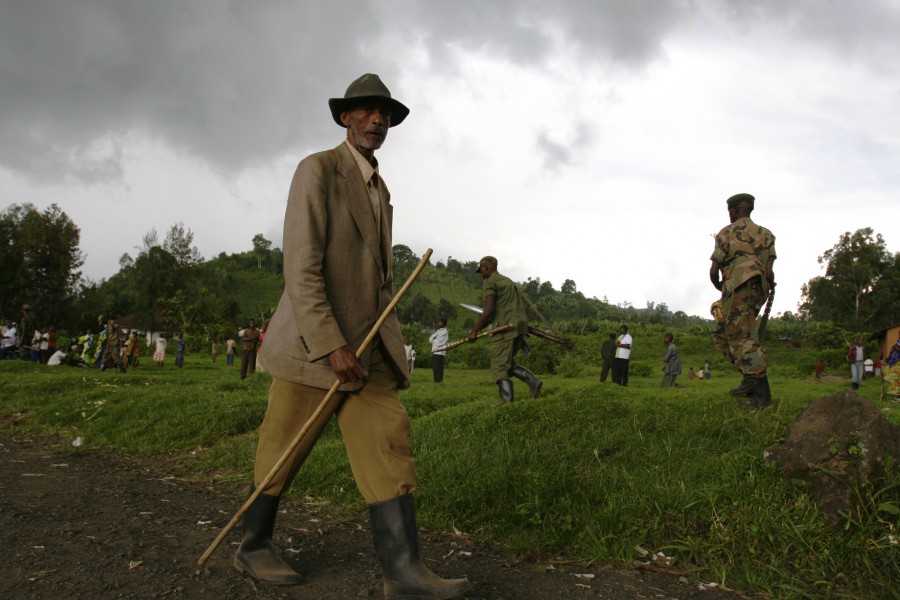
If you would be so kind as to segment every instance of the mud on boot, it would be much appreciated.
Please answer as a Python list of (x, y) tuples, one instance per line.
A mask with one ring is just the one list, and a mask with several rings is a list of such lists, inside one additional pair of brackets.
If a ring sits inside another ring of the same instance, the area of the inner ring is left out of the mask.
[(234, 557), (233, 564), (236, 569), (260, 581), (280, 585), (293, 585), (301, 583), (303, 577), (292, 569), (278, 554), (272, 542), (275, 521), (280, 500), (279, 496), (260, 494), (244, 514), (243, 521), (244, 536)]
[(399, 497), (369, 506), (372, 531), (376, 554), (384, 576), (384, 596), (386, 600), (400, 600), (424, 599), (445, 600), (457, 597), (472, 588), (468, 579), (443, 579), (425, 567), (421, 557), (412, 495), (407, 494)]

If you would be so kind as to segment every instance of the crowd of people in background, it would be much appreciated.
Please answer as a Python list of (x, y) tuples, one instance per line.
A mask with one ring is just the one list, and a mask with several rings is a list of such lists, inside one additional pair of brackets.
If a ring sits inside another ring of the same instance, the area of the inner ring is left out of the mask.
[[(70, 340), (61, 339), (54, 325), (39, 325), (29, 305), (24, 304), (20, 321), (4, 320), (0, 326), (0, 360), (14, 358), (52, 366), (65, 365), (104, 370), (114, 368), (123, 372), (139, 366), (142, 352), (152, 350), (152, 358), (158, 367), (163, 367), (170, 341), (175, 345), (175, 366), (183, 368), (187, 345), (185, 336), (179, 333), (153, 333), (119, 327), (113, 319), (100, 318), (100, 326), (96, 332), (89, 329), (82, 330)], [(900, 339), (892, 349), (890, 357), (879, 357), (876, 361), (866, 354), (862, 338), (850, 346), (847, 355), (852, 390), (858, 389), (864, 379), (898, 379), (900, 367)], [(240, 344), (240, 375), (242, 379), (264, 369), (258, 358), (268, 322), (257, 330), (255, 319), (250, 319), (246, 327), (239, 329), (236, 336), (228, 336), (224, 341), (226, 365), (232, 367)], [(630, 353), (633, 340), (626, 325), (622, 325), (618, 334), (611, 332), (600, 348), (600, 381), (605, 382), (611, 373), (613, 383), (627, 386)], [(663, 387), (682, 387), (674, 381), (681, 372), (681, 362), (673, 334), (667, 333), (663, 339)], [(439, 319), (429, 340), (432, 346), (432, 370), (435, 383), (443, 382), (446, 352), (434, 351), (449, 341), (446, 319)], [(687, 381), (711, 379), (711, 364), (706, 360), (701, 368), (688, 367)], [(408, 339), (403, 338), (409, 371), (413, 371), (417, 353)], [(822, 359), (817, 359), (813, 366), (816, 381), (822, 381), (826, 369)], [(220, 347), (216, 340), (210, 340), (210, 358), (213, 363), (217, 362)]]
[[(187, 349), (187, 338), (181, 333), (151, 332), (121, 327), (115, 320), (104, 316), (99, 317), (97, 330), (83, 329), (70, 339), (67, 333), (59, 335), (54, 325), (40, 325), (30, 306), (24, 304), (19, 322), (7, 319), (0, 320), (0, 359), (19, 359), (51, 366), (66, 365), (85, 368), (96, 368), (101, 371), (112, 368), (124, 373), (139, 366), (142, 353), (149, 352), (158, 368), (164, 367), (170, 344), (174, 345), (176, 367), (183, 368)], [(235, 336), (228, 336), (225, 341), (226, 366), (234, 366), (237, 346), (241, 344), (241, 379), (263, 368), (257, 359), (268, 323), (264, 322), (261, 330), (256, 330), (255, 321), (251, 319), (248, 326), (239, 330)], [(210, 357), (213, 363), (217, 361), (219, 345), (216, 340), (210, 340)]]

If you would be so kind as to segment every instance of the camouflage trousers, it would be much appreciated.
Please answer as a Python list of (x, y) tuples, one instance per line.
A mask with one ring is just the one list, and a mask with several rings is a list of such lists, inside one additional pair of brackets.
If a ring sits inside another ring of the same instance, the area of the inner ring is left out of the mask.
[(757, 315), (767, 299), (763, 290), (761, 279), (757, 277), (745, 283), (732, 292), (723, 296), (722, 300), (723, 306), (722, 317), (712, 335), (713, 342), (717, 349), (746, 376), (760, 377), (766, 375), (766, 357), (760, 341), (757, 325)]

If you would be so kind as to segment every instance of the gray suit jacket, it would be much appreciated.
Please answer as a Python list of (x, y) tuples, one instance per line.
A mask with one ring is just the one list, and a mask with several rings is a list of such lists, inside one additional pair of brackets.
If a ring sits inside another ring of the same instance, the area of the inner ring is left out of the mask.
[[(308, 156), (298, 166), (291, 185), (284, 223), (284, 267), (285, 287), (261, 348), (261, 359), (268, 371), (278, 378), (324, 389), (330, 388), (336, 379), (327, 359), (329, 353), (346, 344), (356, 351), (393, 297), (392, 252), (392, 209), (389, 192), (381, 179), (381, 231), (379, 237), (365, 182), (350, 150), (343, 143), (336, 148)], [(384, 323), (379, 332), (385, 357), (391, 362), (401, 388), (409, 386), (405, 354), (399, 322), (395, 310)], [(368, 370), (372, 348), (371, 344), (359, 361)], [(364, 382), (343, 384), (341, 391), (362, 388)]]

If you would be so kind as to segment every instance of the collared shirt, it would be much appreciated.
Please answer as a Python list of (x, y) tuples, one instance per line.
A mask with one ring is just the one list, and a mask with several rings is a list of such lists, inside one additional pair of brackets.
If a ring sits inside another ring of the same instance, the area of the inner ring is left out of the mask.
[(626, 334), (620, 334), (617, 339), (618, 342), (629, 346), (628, 348), (622, 347), (617, 347), (616, 349), (615, 358), (630, 360), (631, 345), (633, 344), (633, 339), (630, 334), (624, 333)]
[(438, 355), (445, 355), (447, 351), (435, 351), (440, 347), (447, 344), (449, 340), (449, 331), (444, 327), (437, 330), (428, 338), (432, 345), (432, 353)]
[(363, 180), (366, 184), (377, 230), (381, 232), (381, 200), (380, 187), (378, 183), (379, 175), (377, 161), (373, 156), (374, 165), (367, 160), (347, 139), (345, 143), (350, 150), (360, 170)]

